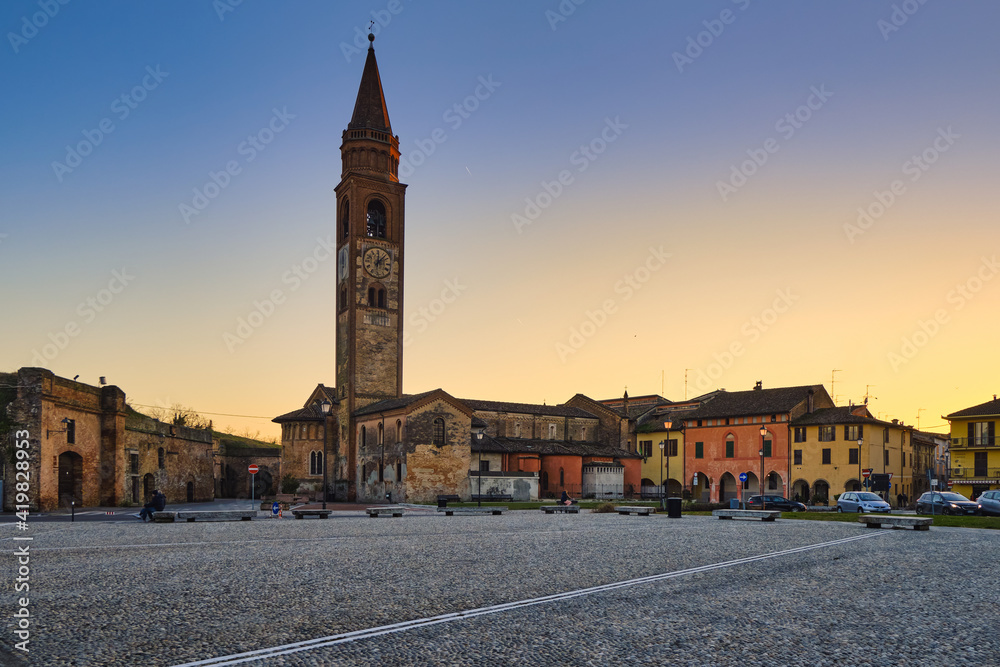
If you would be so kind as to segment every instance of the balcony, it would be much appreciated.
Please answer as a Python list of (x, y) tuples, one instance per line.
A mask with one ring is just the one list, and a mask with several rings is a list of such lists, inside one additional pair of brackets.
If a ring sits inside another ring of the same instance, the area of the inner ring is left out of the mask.
[(951, 438), (951, 448), (994, 448), (999, 446), (997, 437), (982, 436), (971, 438)]
[(952, 468), (948, 471), (950, 479), (954, 481), (958, 480), (970, 482), (991, 480), (995, 482), (1000, 476), (1000, 468), (970, 467), (968, 468)]

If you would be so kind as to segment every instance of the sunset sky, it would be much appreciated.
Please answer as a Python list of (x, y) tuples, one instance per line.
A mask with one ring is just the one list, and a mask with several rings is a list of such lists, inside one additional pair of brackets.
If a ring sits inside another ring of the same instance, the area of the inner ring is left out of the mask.
[(0, 370), (38, 365), (94, 385), (104, 375), (137, 405), (185, 405), (213, 417), (217, 425), (277, 435), (271, 417), (300, 407), (316, 383), (335, 384), (333, 235), (342, 132), (350, 119), (362, 70), (370, 22), (393, 131), (399, 136), (406, 207), (404, 392), (415, 393), (439, 387), (460, 398), (559, 403), (580, 392), (594, 398), (660, 393), (674, 401), (710, 391), (823, 383), (840, 405), (871, 395), (872, 414), (943, 432), (941, 415), (989, 400), (1000, 388), (1000, 237), (997, 177), (1000, 44), (996, 1), (795, 3), (746, 0), (703, 2), (259, 2), (56, 2), (13, 0), (0, 4), (0, 304)]

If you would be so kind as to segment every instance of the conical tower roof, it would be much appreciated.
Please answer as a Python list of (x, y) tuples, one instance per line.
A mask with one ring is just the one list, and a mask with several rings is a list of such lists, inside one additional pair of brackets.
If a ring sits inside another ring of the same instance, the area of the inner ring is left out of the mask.
[(352, 119), (347, 129), (372, 129), (392, 134), (391, 127), (377, 63), (373, 46), (374, 35), (369, 34), (370, 43)]

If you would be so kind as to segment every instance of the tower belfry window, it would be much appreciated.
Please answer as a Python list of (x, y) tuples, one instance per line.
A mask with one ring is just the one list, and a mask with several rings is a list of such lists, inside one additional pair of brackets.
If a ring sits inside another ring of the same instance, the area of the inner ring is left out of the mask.
[(341, 210), (341, 226), (342, 232), (341, 234), (344, 239), (348, 238), (349, 232), (349, 201), (345, 200)]
[(386, 213), (384, 205), (379, 200), (373, 200), (368, 204), (366, 233), (368, 237), (379, 238), (386, 238)]

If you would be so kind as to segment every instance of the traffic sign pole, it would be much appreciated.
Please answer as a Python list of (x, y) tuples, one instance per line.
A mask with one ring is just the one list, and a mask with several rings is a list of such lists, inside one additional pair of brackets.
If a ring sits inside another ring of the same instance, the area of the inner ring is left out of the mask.
[(254, 509), (254, 497), (255, 475), (259, 471), (259, 467), (255, 464), (250, 464), (248, 467), (248, 471), (251, 475), (251, 509)]

